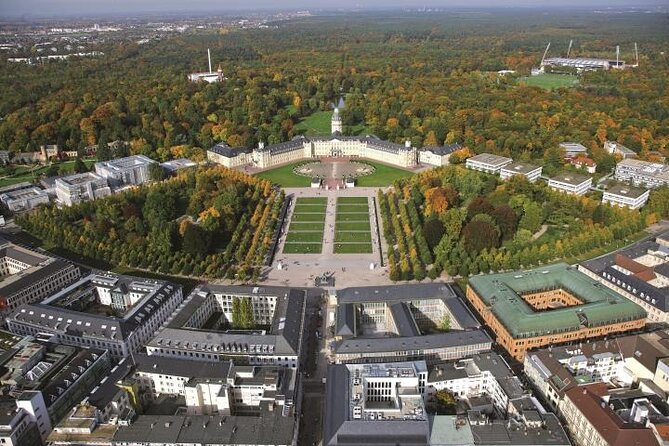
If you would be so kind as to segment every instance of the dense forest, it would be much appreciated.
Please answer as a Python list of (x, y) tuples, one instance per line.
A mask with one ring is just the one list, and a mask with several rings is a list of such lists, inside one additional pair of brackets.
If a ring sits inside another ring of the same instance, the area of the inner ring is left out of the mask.
[(388, 260), (390, 280), (437, 278), (444, 270), (451, 276), (465, 276), (493, 271), (526, 268), (565, 259), (587, 258), (629, 243), (631, 239), (645, 234), (640, 231), (661, 218), (669, 218), (669, 187), (663, 187), (653, 191), (649, 202), (642, 212), (609, 206), (591, 197), (566, 195), (549, 189), (545, 183), (529, 183), (524, 177), (516, 176), (504, 183), (495, 176), (472, 171), (459, 166), (451, 166), (424, 172), (406, 180), (400, 180), (386, 193), (378, 192), (385, 239), (389, 245)]
[(54, 205), (44, 206), (16, 218), (17, 222), (26, 230), (44, 240), (47, 244), (63, 248), (84, 256), (110, 262), (116, 265), (174, 274), (239, 279), (257, 279), (271, 243), (283, 201), (283, 192), (276, 189), (267, 181), (221, 167), (215, 167), (181, 173), (176, 177), (99, 200), (84, 202), (75, 206), (59, 208)]
[[(378, 136), (399, 142), (409, 137), (416, 145), (462, 142), (476, 152), (485, 150), (526, 159), (540, 158), (560, 141), (576, 140), (594, 150), (595, 158), (602, 155), (597, 149), (605, 139), (617, 140), (645, 156), (650, 150), (666, 153), (669, 140), (669, 63), (663, 51), (669, 38), (669, 22), (663, 14), (630, 14), (475, 12), (421, 15), (364, 14), (306, 18), (277, 23), (268, 29), (200, 31), (142, 45), (130, 41), (99, 46), (105, 57), (71, 60), (37, 66), (0, 62), (0, 150), (27, 151), (46, 143), (56, 143), (71, 151), (105, 140), (129, 140), (131, 153), (140, 153), (163, 160), (225, 140), (233, 147), (249, 147), (261, 140), (272, 143), (293, 138), (298, 120), (318, 110), (328, 110), (341, 95), (347, 99), (343, 117), (347, 126), (364, 123)], [(637, 69), (583, 74), (577, 87), (548, 90), (522, 85), (518, 78), (538, 64), (547, 41), (553, 42), (551, 55), (563, 55), (570, 39), (576, 41), (571, 55), (615, 57), (615, 45), (621, 45), (623, 58), (632, 63), (634, 42), (640, 45), (641, 63)], [(206, 69), (206, 48), (211, 48), (215, 64), (220, 63), (228, 80), (216, 85), (188, 83), (186, 73)], [(496, 70), (515, 69), (519, 75), (499, 77)]]

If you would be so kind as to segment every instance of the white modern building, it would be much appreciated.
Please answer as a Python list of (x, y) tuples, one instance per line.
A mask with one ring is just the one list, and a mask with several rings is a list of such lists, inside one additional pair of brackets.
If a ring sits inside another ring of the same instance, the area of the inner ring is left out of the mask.
[(580, 143), (572, 142), (564, 142), (559, 144), (559, 147), (564, 150), (565, 156), (569, 158), (573, 158), (579, 156), (587, 156), (587, 148)]
[(502, 180), (506, 180), (516, 175), (525, 177), (529, 182), (534, 182), (541, 176), (543, 167), (521, 162), (516, 162), (507, 165), (501, 169), (500, 173), (500, 177)]
[(504, 157), (488, 153), (484, 153), (468, 158), (465, 165), (467, 168), (492, 174), (496, 174), (500, 173), (501, 169), (513, 162), (511, 158)]
[(3, 193), (0, 196), (0, 202), (13, 212), (19, 212), (32, 209), (40, 205), (49, 203), (49, 198), (46, 191), (36, 187), (32, 186), (30, 187), (24, 188)]
[(637, 156), (636, 152), (628, 148), (617, 142), (613, 141), (606, 141), (603, 146), (604, 150), (605, 150), (610, 154), (614, 155), (618, 155), (624, 159), (629, 158), (636, 158)]
[(623, 186), (617, 185), (604, 192), (602, 202), (621, 207), (627, 207), (631, 209), (638, 209), (644, 206), (648, 200), (650, 192), (651, 191), (640, 188), (629, 186)]
[(654, 188), (664, 185), (669, 185), (669, 165), (627, 158), (622, 160), (616, 165), (615, 178), (620, 181), (629, 181), (638, 186), (642, 186), (650, 188)]
[(593, 178), (577, 174), (569, 173), (563, 173), (549, 179), (548, 186), (554, 190), (574, 195), (584, 195), (592, 185), (592, 179)]
[(67, 206), (80, 203), (84, 201), (94, 200), (103, 197), (110, 196), (112, 193), (106, 178), (92, 172), (85, 172), (55, 179), (55, 189), (57, 198), (60, 203)]
[(109, 184), (117, 187), (125, 185), (140, 185), (150, 180), (149, 166), (157, 162), (143, 155), (134, 155), (128, 157), (95, 163), (95, 170), (98, 175), (108, 180)]

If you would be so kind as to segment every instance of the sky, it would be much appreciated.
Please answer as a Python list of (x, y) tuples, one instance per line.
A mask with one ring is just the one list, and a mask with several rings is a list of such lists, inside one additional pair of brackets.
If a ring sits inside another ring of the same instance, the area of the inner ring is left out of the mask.
[(181, 12), (224, 11), (263, 9), (303, 9), (374, 8), (409, 6), (414, 7), (430, 6), (441, 7), (520, 7), (551, 8), (560, 7), (599, 8), (644, 5), (666, 5), (666, 0), (497, 0), (141, 0), (140, 0), (0, 0), (0, 17), (67, 15), (77, 16), (103, 14), (128, 15), (143, 12)]

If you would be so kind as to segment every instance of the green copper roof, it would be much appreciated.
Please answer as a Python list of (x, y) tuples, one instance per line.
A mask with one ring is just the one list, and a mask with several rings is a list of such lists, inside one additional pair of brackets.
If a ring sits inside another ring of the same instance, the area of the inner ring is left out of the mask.
[[(471, 277), (469, 284), (486, 304), (514, 338), (532, 337), (549, 334), (563, 333), (580, 329), (582, 325), (582, 318), (587, 319), (587, 327), (594, 327), (644, 318), (647, 314), (641, 307), (564, 263), (558, 263), (533, 270)], [(585, 303), (581, 305), (543, 311), (536, 311), (520, 296), (526, 294), (560, 288), (565, 290)]]

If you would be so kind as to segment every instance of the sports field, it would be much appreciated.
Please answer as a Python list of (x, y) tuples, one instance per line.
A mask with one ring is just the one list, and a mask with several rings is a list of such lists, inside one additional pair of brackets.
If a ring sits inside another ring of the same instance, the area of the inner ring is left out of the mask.
[(297, 199), (291, 220), (283, 249), (283, 253), (290, 254), (296, 253), (303, 254), (317, 254), (322, 252), (322, 243), (327, 202), (326, 197), (303, 197)]
[(540, 74), (542, 75), (532, 76), (521, 79), (521, 83), (528, 86), (535, 86), (549, 90), (556, 88), (571, 87), (578, 85), (579, 81), (578, 76), (558, 74)]
[(372, 246), (368, 197), (339, 197), (337, 201), (335, 231), (334, 245), (333, 250), (335, 254), (373, 253)]

